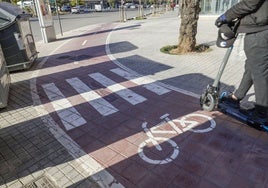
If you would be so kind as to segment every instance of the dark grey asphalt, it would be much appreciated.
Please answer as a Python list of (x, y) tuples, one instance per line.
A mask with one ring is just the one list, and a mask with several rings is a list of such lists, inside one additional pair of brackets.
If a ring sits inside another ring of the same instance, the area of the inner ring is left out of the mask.
[[(118, 22), (120, 19), (119, 11), (112, 11), (110, 12), (93, 12), (81, 14), (68, 14), (56, 16), (53, 17), (55, 31), (57, 35), (61, 35), (61, 31), (60, 26), (61, 25), (63, 36), (65, 32), (85, 26), (103, 23), (107, 23)], [(31, 18), (30, 20), (31, 26), (33, 33), (34, 38), (36, 42), (42, 40), (41, 31), (39, 24), (39, 22), (37, 18)], [(127, 10), (126, 12), (127, 18), (130, 18), (135, 17), (139, 14), (137, 9), (132, 9), (134, 10)], [(151, 9), (144, 9), (144, 14), (146, 14), (150, 13)]]

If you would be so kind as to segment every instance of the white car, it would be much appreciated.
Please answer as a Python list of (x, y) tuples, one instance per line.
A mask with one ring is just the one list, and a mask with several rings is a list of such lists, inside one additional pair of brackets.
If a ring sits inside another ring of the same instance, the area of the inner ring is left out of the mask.
[(72, 14), (83, 13), (84, 11), (84, 6), (80, 5), (79, 5), (75, 7), (73, 7), (71, 8), (71, 12)]
[(101, 12), (102, 10), (102, 6), (99, 4), (95, 4), (95, 11), (97, 12)]

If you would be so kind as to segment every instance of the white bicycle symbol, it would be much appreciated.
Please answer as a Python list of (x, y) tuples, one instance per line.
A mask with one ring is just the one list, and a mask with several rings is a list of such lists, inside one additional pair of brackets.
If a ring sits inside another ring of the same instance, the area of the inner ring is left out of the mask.
[[(201, 114), (190, 114), (185, 116), (180, 119), (171, 120), (168, 116), (169, 116), (169, 114), (165, 114), (159, 118), (163, 120), (163, 121), (155, 126), (149, 129), (148, 130), (147, 124), (149, 123), (145, 122), (141, 125), (144, 131), (149, 138), (140, 144), (138, 150), (139, 156), (145, 161), (152, 164), (166, 164), (174, 160), (179, 154), (179, 148), (177, 144), (172, 140), (168, 138), (162, 137), (154, 137), (153, 134), (176, 134), (180, 134), (187, 131), (191, 131), (197, 133), (203, 133), (208, 132), (212, 130), (216, 127), (216, 123), (211, 117)], [(145, 145), (146, 146), (148, 146), (152, 144), (156, 149), (156, 150), (160, 152), (163, 150), (159, 143), (165, 143), (171, 146), (171, 151), (172, 151), (167, 157), (162, 160), (152, 159), (146, 156), (144, 152)], [(186, 120), (192, 117), (195, 117), (204, 118), (210, 122), (210, 126), (206, 128), (202, 129), (193, 129), (199, 124), (201, 124), (199, 122), (191, 120)], [(167, 123), (172, 127), (172, 130), (160, 130), (161, 126), (162, 126)], [(183, 128), (179, 128), (175, 123), (179, 123), (182, 127)]]

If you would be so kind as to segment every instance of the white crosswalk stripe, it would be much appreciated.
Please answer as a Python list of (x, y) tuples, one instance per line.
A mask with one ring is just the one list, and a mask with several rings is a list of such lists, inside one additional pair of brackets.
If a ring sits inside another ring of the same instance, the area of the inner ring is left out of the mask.
[(137, 76), (130, 73), (120, 68), (114, 68), (116, 69), (111, 69), (110, 71), (126, 79), (131, 81), (132, 82), (137, 84), (138, 85), (142, 85), (147, 89), (159, 95), (163, 95), (164, 94), (170, 92), (170, 90), (163, 87), (158, 84), (154, 83), (155, 82), (154, 80), (144, 76), (142, 77), (137, 77)]
[(134, 92), (119, 84), (118, 84), (114, 81), (108, 78), (100, 73), (92, 73), (94, 74), (89, 74), (89, 76), (101, 84), (106, 87), (113, 92), (114, 92), (125, 100), (133, 105), (135, 105), (143, 102), (147, 100), (146, 98)]
[[(52, 105), (66, 129), (66, 130), (70, 130), (80, 126), (86, 124), (87, 122), (64, 95), (54, 83), (50, 83), (44, 84), (42, 86)], [(77, 77), (72, 78), (66, 79), (66, 82), (83, 98), (97, 111), (103, 116), (107, 116), (115, 113), (120, 111), (110, 103), (102, 96), (100, 95), (81, 80)], [(146, 98), (140, 95), (100, 73), (97, 72), (87, 75), (96, 81), (131, 104), (134, 105), (141, 103), (147, 100)], [(147, 77), (138, 77), (120, 68), (110, 69), (111, 73), (112, 72), (140, 86), (140, 85), (150, 91), (160, 95), (170, 92), (170, 90), (163, 87), (155, 83), (155, 81)]]
[(76, 76), (75, 78), (67, 79), (66, 80), (86, 101), (98, 111), (101, 115), (106, 116), (114, 113), (118, 111), (118, 109), (116, 108), (94, 91), (79, 79)]
[(70, 130), (74, 128), (78, 127), (86, 123), (86, 121), (74, 107), (72, 107), (72, 105), (61, 92), (58, 88), (54, 83), (51, 83), (47, 84), (43, 84), (42, 86), (46, 94), (50, 100), (52, 105), (57, 113), (66, 129), (66, 130)]

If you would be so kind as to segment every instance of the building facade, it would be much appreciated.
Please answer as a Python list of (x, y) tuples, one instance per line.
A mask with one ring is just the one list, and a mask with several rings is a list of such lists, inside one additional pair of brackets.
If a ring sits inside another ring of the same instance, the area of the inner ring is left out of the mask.
[(200, 4), (201, 8), (201, 14), (220, 14), (224, 12), (228, 9), (233, 5), (237, 3), (239, 1), (237, 0), (201, 0)]

